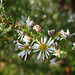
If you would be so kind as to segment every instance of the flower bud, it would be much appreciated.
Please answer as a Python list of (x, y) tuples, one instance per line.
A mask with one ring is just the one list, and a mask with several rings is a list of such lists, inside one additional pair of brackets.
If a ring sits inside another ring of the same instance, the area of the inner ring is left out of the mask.
[(35, 25), (33, 28), (33, 30), (36, 30), (36, 32), (41, 32), (41, 27), (39, 25)]
[(56, 50), (53, 55), (58, 56), (56, 57), (60, 57), (60, 53), (61, 51), (60, 50)]
[(53, 35), (55, 30), (53, 29), (49, 31), (48, 30), (48, 35), (52, 36)]
[(58, 46), (57, 42), (55, 42), (54, 45), (55, 48), (59, 47)]

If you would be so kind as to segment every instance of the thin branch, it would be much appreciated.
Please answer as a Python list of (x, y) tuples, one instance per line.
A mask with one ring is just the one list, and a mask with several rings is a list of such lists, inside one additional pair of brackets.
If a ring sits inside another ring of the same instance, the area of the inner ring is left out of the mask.
[(35, 40), (33, 38), (26, 33), (21, 30), (13, 25), (9, 23), (2, 20), (0, 20), (0, 22), (7, 24), (11, 26), (20, 31), (29, 37), (29, 38)]
[(9, 40), (14, 38), (12, 37), (8, 38), (6, 38), (0, 39), (1, 40)]

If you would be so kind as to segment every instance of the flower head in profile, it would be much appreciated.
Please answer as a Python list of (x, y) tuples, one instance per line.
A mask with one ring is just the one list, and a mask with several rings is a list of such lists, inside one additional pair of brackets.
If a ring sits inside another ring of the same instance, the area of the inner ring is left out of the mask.
[(56, 48), (58, 47), (58, 43), (56, 41), (54, 44), (55, 49)]
[(65, 32), (67, 38), (71, 36), (70, 31), (69, 33), (69, 29), (67, 29), (67, 32)]
[(28, 17), (27, 21), (26, 19), (26, 24), (28, 28), (32, 28), (34, 22), (33, 21), (32, 19), (30, 22), (30, 17)]
[(41, 27), (39, 25), (35, 25), (33, 28), (33, 30), (36, 30), (36, 32), (41, 32)]
[[(30, 44), (23, 44), (25, 45), (20, 44), (20, 48), (24, 50), (20, 52), (19, 51), (18, 56), (21, 57), (25, 56), (24, 61), (26, 61), (27, 57), (27, 55), (30, 55), (31, 51), (31, 46), (28, 45)], [(19, 46), (19, 45), (18, 44), (18, 46)]]
[(44, 37), (44, 40), (41, 36), (41, 41), (40, 43), (37, 39), (36, 42), (37, 40), (38, 44), (33, 44), (35, 45), (31, 48), (34, 49), (33, 52), (39, 52), (38, 57), (37, 55), (37, 59), (40, 59), (42, 56), (42, 60), (45, 60), (45, 56), (47, 60), (48, 58), (49, 55), (51, 55), (49, 54), (53, 52), (53, 50), (57, 50), (52, 46), (54, 42), (54, 39), (53, 41), (51, 37), (47, 42), (47, 37)]
[(53, 29), (49, 31), (48, 29), (48, 35), (51, 36), (54, 34), (55, 30)]
[(23, 41), (23, 36), (24, 38), (23, 32), (22, 32), (19, 30), (17, 31), (18, 35), (18, 39), (20, 39), (20, 41)]

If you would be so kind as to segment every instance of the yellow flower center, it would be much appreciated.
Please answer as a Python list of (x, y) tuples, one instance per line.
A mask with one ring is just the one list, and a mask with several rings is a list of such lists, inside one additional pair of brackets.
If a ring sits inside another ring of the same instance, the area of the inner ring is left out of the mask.
[(61, 32), (59, 32), (57, 33), (58, 37), (61, 37), (62, 33), (61, 35)]
[(25, 51), (29, 49), (29, 46), (25, 46), (24, 49)]
[(45, 44), (41, 44), (40, 46), (40, 50), (45, 51), (47, 46)]

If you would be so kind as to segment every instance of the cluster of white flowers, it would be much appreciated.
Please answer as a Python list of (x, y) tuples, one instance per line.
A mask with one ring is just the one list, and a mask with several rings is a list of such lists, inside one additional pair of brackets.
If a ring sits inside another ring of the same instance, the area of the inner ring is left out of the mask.
[[(23, 32), (19, 30), (17, 31), (18, 35), (18, 39), (20, 39), (21, 42), (17, 42), (19, 41), (14, 41), (14, 44), (16, 42), (16, 46), (24, 51), (19, 52), (18, 55), (20, 57), (24, 57), (25, 56), (24, 60), (26, 61), (28, 55), (30, 55), (32, 53), (38, 53), (37, 59), (39, 60), (40, 59), (43, 61), (47, 59), (50, 59), (48, 58), (52, 55), (58, 57), (62, 56), (60, 55), (65, 51), (61, 51), (58, 47), (59, 46), (57, 42), (55, 42), (55, 39), (60, 40), (65, 39), (65, 40), (73, 35), (74, 34), (70, 34), (69, 29), (67, 29), (66, 33), (63, 29), (57, 33), (57, 37), (56, 35), (54, 40), (52, 37), (52, 34), (53, 36), (55, 31), (53, 28), (52, 30), (48, 30), (48, 35), (50, 36), (48, 40), (48, 37), (46, 36), (40, 38), (42, 39), (37, 40), (36, 38), (35, 42), (30, 43), (32, 42), (31, 41), (30, 37), (27, 36), (23, 34)], [(42, 31), (40, 25), (33, 25), (33, 23), (34, 23), (32, 19), (31, 21), (29, 16), (27, 20), (26, 19), (26, 24), (30, 31), (30, 29), (32, 29), (36, 31), (37, 32), (41, 32)], [(53, 64), (56, 64), (55, 61), (57, 59), (53, 59), (49, 61)], [(75, 49), (75, 43), (73, 43), (73, 49)], [(22, 42), (26, 42), (23, 44), (22, 44), (20, 43)]]
[(47, 42), (47, 37), (44, 37), (44, 40), (41, 36), (41, 42), (40, 42), (37, 40), (38, 43), (34, 43), (33, 47), (32, 44), (30, 46), (28, 43), (23, 45), (17, 41), (14, 42), (16, 42), (16, 46), (19, 48), (23, 49), (23, 51), (19, 53), (18, 54), (19, 57), (23, 57), (25, 54), (25, 59), (24, 59), (25, 61), (27, 57), (27, 53), (29, 56), (32, 50), (33, 53), (38, 52), (39, 52), (39, 53), (37, 57), (37, 59), (40, 59), (45, 60), (45, 56), (47, 60), (49, 55), (50, 57), (50, 54), (54, 52), (56, 50), (54, 46), (53, 48), (54, 40), (53, 41), (51, 37)]

